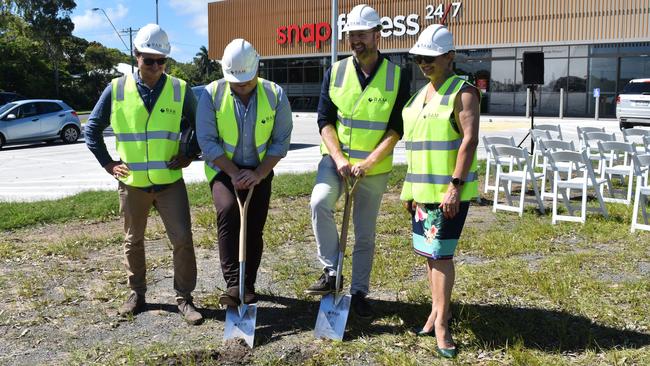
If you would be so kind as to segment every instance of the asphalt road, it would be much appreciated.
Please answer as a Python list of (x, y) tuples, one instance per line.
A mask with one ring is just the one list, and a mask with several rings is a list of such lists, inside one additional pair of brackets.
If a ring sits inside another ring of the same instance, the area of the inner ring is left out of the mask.
[[(87, 149), (82, 138), (77, 143), (66, 145), (61, 143), (8, 146), (0, 150), (0, 201), (30, 201), (46, 199), (55, 199), (88, 190), (115, 190), (117, 186), (116, 180), (106, 173)], [(291, 150), (275, 169), (276, 174), (295, 173), (316, 170), (320, 157), (319, 148), (320, 138), (317, 127), (315, 113), (294, 113), (294, 128), (292, 134)], [(481, 116), (481, 136), (488, 135), (513, 136), (517, 142), (523, 140), (530, 126), (530, 121), (522, 117), (505, 117)], [(617, 132), (621, 138), (616, 120), (571, 119), (535, 118), (536, 124), (546, 123), (561, 124), (565, 139), (577, 141), (577, 126), (590, 126), (605, 127), (608, 132)], [(202, 161), (196, 161), (184, 170), (184, 177), (187, 182), (205, 181)], [(395, 149), (394, 156), (395, 163), (405, 163), (404, 143), (400, 142)], [(116, 158), (114, 137), (108, 135), (105, 139), (111, 155)], [(486, 156), (481, 142), (478, 153), (480, 159)], [(530, 147), (530, 141), (526, 140), (523, 146)]]

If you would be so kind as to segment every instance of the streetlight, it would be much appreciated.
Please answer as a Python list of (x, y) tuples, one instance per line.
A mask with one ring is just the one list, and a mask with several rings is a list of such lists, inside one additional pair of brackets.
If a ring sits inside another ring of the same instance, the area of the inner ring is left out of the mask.
[(159, 24), (158, 11), (158, 0), (156, 0), (156, 24)]
[(115, 32), (118, 36), (122, 42), (126, 49), (129, 49), (125, 42), (122, 38), (120, 34), (117, 30), (105, 11), (101, 8), (93, 8), (92, 11), (101, 11), (104, 15), (111, 25)]
[(131, 68), (133, 73), (134, 69), (133, 60), (133, 56), (132, 47), (127, 46), (125, 42), (118, 31), (117, 30), (105, 11), (101, 8), (92, 8), (92, 11), (101, 11), (109, 22), (116, 33), (125, 47), (125, 48), (130, 50)]

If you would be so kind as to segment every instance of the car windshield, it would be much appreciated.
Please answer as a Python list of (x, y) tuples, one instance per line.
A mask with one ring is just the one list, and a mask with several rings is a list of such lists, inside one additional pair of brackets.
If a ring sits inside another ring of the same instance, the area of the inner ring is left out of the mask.
[(622, 93), (623, 94), (650, 94), (650, 82), (640, 82), (638, 83), (628, 83), (625, 87)]
[(16, 105), (16, 103), (9, 103), (2, 106), (0, 106), (0, 114), (2, 114)]

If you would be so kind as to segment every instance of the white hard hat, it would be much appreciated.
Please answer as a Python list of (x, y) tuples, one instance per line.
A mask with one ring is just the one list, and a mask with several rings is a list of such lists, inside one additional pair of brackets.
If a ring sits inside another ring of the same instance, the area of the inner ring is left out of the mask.
[(381, 29), (382, 25), (378, 13), (371, 7), (365, 4), (361, 4), (356, 6), (347, 14), (346, 23), (343, 29), (344, 32), (377, 29), (375, 28)]
[(439, 24), (433, 24), (425, 28), (419, 36), (415, 45), (410, 49), (409, 53), (412, 54), (428, 56), (438, 56), (454, 50), (452, 33), (448, 29), (446, 26)]
[(167, 34), (158, 24), (147, 24), (139, 30), (134, 39), (134, 45), (137, 50), (142, 53), (158, 54), (168, 56), (171, 50), (171, 49)]
[(251, 43), (243, 39), (239, 38), (230, 42), (225, 48), (221, 62), (224, 78), (227, 82), (246, 82), (252, 80), (257, 74), (259, 62), (259, 56)]

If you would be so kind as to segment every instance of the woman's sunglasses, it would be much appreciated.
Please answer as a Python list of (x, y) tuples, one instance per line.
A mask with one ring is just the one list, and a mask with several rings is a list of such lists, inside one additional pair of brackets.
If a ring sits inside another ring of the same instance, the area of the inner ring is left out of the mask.
[(154, 59), (150, 58), (143, 58), (143, 63), (146, 65), (150, 66), (156, 63), (159, 65), (164, 65), (166, 62), (167, 58)]
[(426, 64), (430, 64), (434, 62), (436, 60), (437, 56), (430, 56), (416, 55), (413, 57), (413, 61), (418, 64), (422, 64), (422, 63)]

